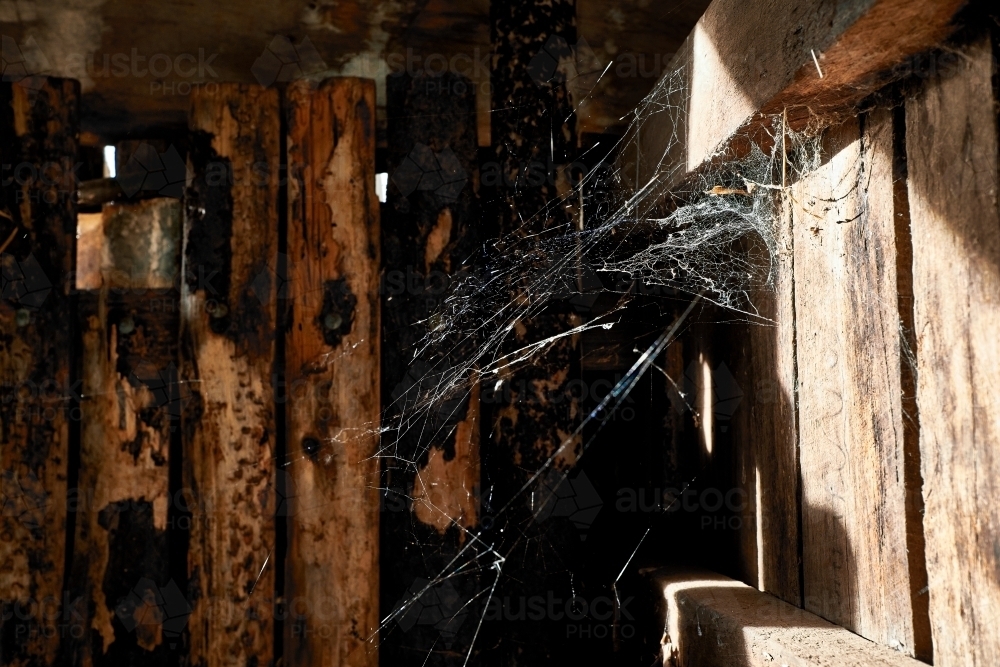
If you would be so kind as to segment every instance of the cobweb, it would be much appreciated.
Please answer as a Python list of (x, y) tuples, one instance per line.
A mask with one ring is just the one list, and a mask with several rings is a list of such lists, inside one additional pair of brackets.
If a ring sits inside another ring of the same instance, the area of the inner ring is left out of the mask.
[[(432, 443), (444, 442), (454, 431), (474, 389), (499, 385), (505, 377), (551, 347), (557, 340), (600, 327), (612, 329), (632, 295), (623, 290), (614, 307), (550, 337), (510, 350), (516, 323), (539, 314), (554, 302), (586, 298), (610, 290), (608, 276), (620, 276), (690, 294), (688, 308), (645, 349), (633, 366), (506, 504), (490, 508), (494, 520), (509, 511), (512, 503), (531, 493), (537, 519), (548, 518), (561, 501), (569, 472), (555, 465), (561, 454), (589, 432), (578, 455), (583, 457), (599, 429), (673, 340), (699, 299), (760, 321), (754, 297), (773, 288), (779, 213), (785, 186), (817, 166), (820, 153), (817, 137), (790, 131), (781, 116), (765, 119), (763, 131), (713, 156), (704, 169), (686, 177), (687, 165), (678, 156), (681, 142), (676, 133), (658, 157), (648, 179), (638, 182), (637, 156), (629, 164), (628, 153), (651, 118), (667, 115), (673, 128), (687, 128), (685, 72), (667, 73), (636, 109), (627, 132), (607, 154), (613, 156), (575, 182), (551, 207), (576, 207), (572, 221), (541, 233), (505, 239), (488, 246), (455, 277), (440, 307), (418, 325), (424, 329), (405, 381), (395, 390), (380, 427), (380, 457), (415, 473), (415, 487), (427, 484), (420, 467)], [(424, 495), (418, 500), (460, 534), (460, 548), (436, 570), (417, 580), (381, 620), (379, 634), (419, 624), (432, 626), (439, 636), (427, 653), (450, 649), (460, 631), (472, 637), (461, 646), (463, 664), (469, 661), (508, 557), (481, 525), (472, 528)], [(578, 203), (587, 196), (600, 200), (582, 225)]]

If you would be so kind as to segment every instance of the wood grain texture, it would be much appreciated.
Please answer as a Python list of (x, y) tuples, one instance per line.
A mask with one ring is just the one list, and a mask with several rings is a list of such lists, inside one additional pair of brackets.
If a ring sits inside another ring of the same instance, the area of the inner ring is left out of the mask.
[(998, 145), (994, 82), (996, 62), (988, 38), (975, 41), (961, 53), (962, 66), (949, 77), (935, 76), (906, 105), (906, 143), (910, 216), (912, 221), (914, 308), (918, 372), (917, 398), (920, 410), (920, 440), (931, 620), (936, 665), (994, 665), (1000, 652), (1000, 631), (995, 620), (1000, 617), (1000, 510), (996, 501), (1000, 488), (1000, 384), (996, 368), (1000, 367), (1000, 221), (997, 206)]
[[(637, 159), (634, 148), (626, 151), (640, 186), (655, 178), (667, 181), (655, 187), (670, 188), (681, 182), (687, 173), (713, 160), (731, 158), (748, 149), (748, 138), (767, 142), (768, 116), (787, 110), (790, 126), (799, 130), (811, 124), (821, 126), (850, 117), (859, 102), (894, 78), (909, 73), (906, 60), (935, 46), (952, 32), (952, 19), (966, 0), (853, 0), (835, 3), (822, 0), (798, 0), (793, 3), (765, 0), (749, 4), (735, 0), (714, 0), (668, 67), (667, 78), (677, 72), (675, 91), (664, 99), (675, 109), (664, 108), (645, 121), (636, 137), (642, 148)], [(698, 118), (698, 123), (688, 123), (687, 118)]]
[[(106, 289), (81, 295), (83, 390), (81, 448), (78, 481), (77, 513), (70, 588), (75, 612), (80, 614), (85, 632), (74, 640), (74, 661), (83, 665), (112, 665), (143, 658), (162, 660), (179, 645), (179, 632), (172, 632), (162, 608), (162, 590), (169, 586), (170, 563), (167, 546), (169, 498), (169, 468), (171, 433), (179, 427), (177, 371), (178, 313), (176, 307), (164, 309), (155, 294), (118, 294)], [(175, 305), (176, 293), (162, 295), (163, 301)], [(186, 608), (171, 611), (183, 618)], [(169, 199), (167, 204), (179, 209), (179, 202)]]
[(800, 458), (802, 485), (803, 596), (805, 608), (874, 641), (912, 655), (928, 655), (929, 638), (914, 633), (914, 596), (907, 552), (907, 524), (919, 522), (919, 516), (907, 516), (906, 461), (902, 405), (899, 303), (897, 294), (895, 209), (893, 198), (893, 123), (889, 112), (877, 112), (830, 130), (824, 141), (830, 161), (792, 187)]
[(288, 407), (288, 473), (293, 492), (289, 530), (286, 583), (285, 665), (374, 667), (378, 663), (377, 640), (379, 587), (378, 436), (380, 406), (379, 235), (379, 204), (374, 190), (375, 90), (373, 81), (337, 77), (320, 83), (296, 82), (288, 88), (288, 163), (290, 167), (288, 232), (289, 282), (292, 316), (286, 346), (287, 382), (295, 389)]
[(868, 641), (811, 613), (732, 579), (704, 570), (663, 569), (649, 573), (663, 594), (666, 604), (665, 630), (663, 642), (663, 667), (697, 667), (709, 665), (724, 665), (728, 667), (771, 667), (778, 665), (805, 667), (918, 667), (925, 664), (885, 647)]
[(184, 486), (189, 490), (192, 515), (188, 564), (193, 612), (189, 623), (192, 663), (203, 665), (268, 665), (273, 659), (274, 560), (276, 499), (274, 462), (276, 435), (273, 377), (278, 286), (276, 277), (278, 238), (278, 165), (280, 161), (280, 115), (277, 91), (235, 84), (193, 94), (189, 125), (194, 132), (189, 159), (194, 178), (187, 192), (182, 300), (182, 380), (191, 387), (191, 399), (184, 409)]
[(3, 283), (0, 307), (0, 382), (4, 388), (0, 406), (0, 596), (4, 613), (0, 622), (0, 660), (6, 665), (53, 665), (58, 651), (66, 537), (67, 501), (67, 465), (70, 443), (70, 424), (78, 393), (72, 378), (72, 303), (69, 296), (75, 252), (75, 219), (73, 167), (77, 159), (78, 107), (79, 84), (70, 80), (36, 78), (0, 86), (0, 158), (19, 172), (5, 176), (0, 203)]
[(773, 260), (773, 284), (756, 292), (753, 301), (763, 319), (739, 324), (733, 328), (727, 349), (738, 354), (731, 361), (734, 377), (744, 397), (732, 420), (734, 481), (744, 493), (745, 507), (740, 513), (738, 544), (741, 579), (792, 604), (801, 605), (799, 541), (799, 483), (796, 396), (795, 325), (793, 271), (792, 212), (788, 201), (776, 201), (780, 215), (777, 220), (777, 255)]
[(82, 333), (82, 423), (77, 493), (74, 499), (76, 519), (69, 589), (83, 632), (68, 634), (75, 664), (112, 665), (146, 655), (161, 661), (178, 646), (179, 638), (161, 612), (162, 589), (168, 586), (170, 566), (167, 548), (171, 435), (180, 425), (177, 373), (178, 310), (174, 282), (179, 273), (181, 203), (177, 199), (161, 198), (140, 203), (105, 206), (97, 232), (77, 250), (103, 259), (91, 274), (77, 272), (77, 286), (95, 284), (99, 289), (79, 295), (79, 328)]

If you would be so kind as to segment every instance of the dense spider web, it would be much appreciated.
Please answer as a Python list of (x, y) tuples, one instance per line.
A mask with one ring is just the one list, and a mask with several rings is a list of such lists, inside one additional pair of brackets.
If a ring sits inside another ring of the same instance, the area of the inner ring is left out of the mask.
[[(680, 134), (687, 125), (685, 72), (665, 75), (635, 110), (628, 132), (608, 154), (618, 157), (592, 170), (549, 206), (569, 207), (598, 191), (602, 199), (583, 225), (578, 219), (543, 233), (495, 242), (475, 263), (479, 270), (464, 271), (455, 278), (441, 307), (421, 324), (425, 333), (416, 350), (407, 379), (397, 390), (382, 419), (379, 456), (415, 473), (414, 493), (433, 483), (420, 469), (430, 446), (451, 436), (474, 388), (498, 386), (512, 372), (565, 336), (576, 336), (590, 329), (614, 327), (630, 296), (624, 293), (612, 309), (551, 336), (511, 351), (510, 343), (516, 323), (539, 314), (554, 301), (585, 297), (607, 289), (601, 275), (618, 275), (691, 294), (690, 306), (643, 351), (634, 365), (522, 487), (518, 496), (490, 512), (499, 518), (516, 499), (532, 493), (532, 507), (539, 522), (550, 516), (564, 498), (568, 472), (555, 464), (565, 448), (576, 446), (587, 427), (591, 429), (580, 455), (594, 442), (593, 427), (597, 421), (597, 431), (675, 337), (697, 300), (712, 302), (747, 319), (762, 320), (753, 298), (773, 286), (778, 217), (784, 186), (819, 165), (817, 138), (788, 130), (781, 116), (768, 119), (758, 140), (746, 139), (739, 155), (727, 148), (708, 161), (710, 166), (688, 176), (686, 162), (679, 158)], [(433, 626), (440, 636), (428, 652), (450, 647), (461, 627), (473, 629), (470, 643), (460, 647), (468, 663), (491, 599), (505, 572), (506, 557), (480, 526), (469, 528), (465, 519), (434, 503), (431, 494), (421, 493), (416, 501), (461, 533), (460, 548), (436, 570), (417, 580), (380, 622), (379, 634), (420, 624)], [(643, 131), (652, 118), (662, 127), (665, 114), (675, 133), (655, 158), (650, 176), (640, 183), (637, 156), (629, 163), (629, 146), (642, 145)], [(420, 442), (417, 448), (400, 444), (406, 438)], [(471, 573), (476, 583), (471, 591), (466, 584)]]

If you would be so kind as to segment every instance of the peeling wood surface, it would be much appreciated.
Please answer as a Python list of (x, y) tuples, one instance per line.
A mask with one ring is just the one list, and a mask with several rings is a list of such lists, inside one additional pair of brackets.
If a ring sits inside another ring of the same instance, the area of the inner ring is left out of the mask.
[[(479, 519), (480, 394), (472, 368), (466, 384), (429, 413), (413, 411), (416, 403), (432, 390), (437, 376), (431, 366), (437, 361), (441, 368), (457, 368), (469, 362), (476, 340), (468, 338), (443, 348), (441, 358), (414, 360), (430, 319), (458, 280), (473, 268), (467, 264), (477, 251), (479, 212), (475, 181), (478, 169), (476, 121), (477, 97), (473, 82), (455, 74), (394, 76), (387, 80), (388, 152), (389, 185), (386, 204), (382, 207), (382, 395), (387, 427), (400, 425), (383, 433), (384, 464), (381, 527), (381, 599), (383, 618), (410, 601), (423, 582), (434, 580), (469, 542), (465, 531), (476, 527)], [(471, 646), (475, 624), (460, 623), (448, 647), (443, 645), (439, 628), (425, 623), (408, 624), (404, 614), (391, 622), (382, 635), (379, 650), (383, 664), (404, 664), (427, 655), (439, 664), (460, 664)], [(477, 572), (448, 579), (446, 585), (471, 597), (480, 585)], [(437, 596), (440, 590), (432, 586), (423, 596)]]
[[(495, 232), (501, 244), (516, 243), (554, 229), (564, 229), (576, 217), (573, 211), (550, 205), (570, 187), (561, 168), (571, 162), (576, 150), (576, 119), (563, 73), (556, 71), (539, 85), (533, 78), (531, 62), (539, 48), (554, 39), (576, 43), (576, 0), (560, 0), (544, 6), (529, 2), (494, 2), (491, 13), (494, 48), (493, 93), (492, 150), (503, 174), (500, 185), (484, 198), (484, 212), (495, 215), (495, 220), (484, 219), (484, 227)], [(580, 418), (578, 401), (565, 387), (579, 372), (579, 339), (575, 336), (558, 339), (527, 368), (501, 370), (502, 381), (528, 388), (496, 404), (493, 433), (499, 450), (507, 452), (520, 472), (498, 470), (493, 473), (500, 479), (510, 473), (509, 483), (520, 489), (519, 473), (536, 470), (569, 438)], [(506, 345), (512, 349), (564, 332), (581, 322), (580, 317), (568, 303), (559, 303), (543, 312), (512, 322), (514, 336)], [(531, 163), (551, 165), (554, 177), (540, 184), (529, 181)], [(575, 460), (580, 442), (573, 442), (561, 454), (560, 467), (569, 468)], [(566, 403), (550, 404), (551, 397), (567, 397)]]
[[(549, 61), (549, 69), (538, 68), (542, 61), (533, 60), (546, 45), (577, 44), (576, 0), (556, 0), (546, 3), (494, 0), (491, 4), (491, 38), (494, 54), (492, 73), (492, 157), (502, 177), (494, 189), (483, 188), (483, 226), (504, 252), (530, 252), (538, 238), (574, 228), (578, 212), (555, 202), (570, 190), (565, 168), (577, 155), (577, 121), (567, 74)], [(508, 560), (493, 595), (499, 600), (526, 598), (554, 588), (569, 577), (566, 558), (580, 543), (570, 524), (536, 522), (535, 496), (549, 499), (564, 474), (572, 469), (582, 448), (582, 437), (573, 434), (583, 416), (578, 393), (574, 395), (572, 382), (581, 378), (579, 336), (560, 337), (526, 364), (501, 368), (488, 382), (494, 388), (489, 420), (489, 445), (483, 444), (483, 496), (491, 499), (483, 514), (497, 513), (493, 527), (494, 548)], [(560, 661), (570, 648), (562, 637), (554, 637), (537, 624), (502, 622), (483, 624), (482, 646), (494, 649), (483, 656), (488, 664), (528, 664)], [(568, 299), (496, 322), (495, 328), (511, 327), (499, 350), (504, 354), (564, 333), (583, 321)], [(497, 288), (508, 291), (503, 297), (513, 303), (524, 302), (522, 288), (513, 280)], [(525, 484), (555, 455), (553, 466), (530, 491), (524, 491)], [(552, 176), (539, 183), (529, 175), (538, 164), (546, 165)], [(589, 595), (581, 586), (579, 595)]]
[[(175, 656), (180, 634), (162, 612), (163, 591), (171, 586), (168, 535), (170, 446), (173, 433), (179, 428), (181, 398), (177, 378), (178, 312), (175, 287), (180, 265), (180, 202), (175, 199), (157, 199), (141, 203), (109, 206), (96, 218), (93, 233), (81, 233), (77, 250), (78, 263), (95, 269), (89, 273), (77, 269), (77, 287), (94, 285), (99, 291), (82, 293), (79, 299), (79, 320), (82, 333), (82, 384), (80, 460), (73, 502), (77, 518), (69, 587), (73, 613), (79, 616), (81, 632), (67, 634), (74, 663), (85, 665), (113, 665), (143, 657), (161, 662)], [(184, 609), (169, 609), (172, 615), (184, 618)]]
[(380, 409), (379, 208), (374, 188), (375, 92), (373, 81), (337, 77), (315, 85), (300, 81), (289, 87), (287, 157), (293, 175), (289, 184), (288, 249), (289, 285), (292, 315), (286, 346), (287, 383), (295, 389), (288, 407), (288, 477), (292, 490), (285, 596), (290, 618), (285, 622), (284, 659), (286, 665), (373, 667), (378, 663), (379, 582), (378, 435)]
[(923, 583), (913, 586), (907, 553), (907, 523), (919, 523), (920, 516), (907, 516), (906, 462), (901, 383), (900, 315), (897, 293), (896, 231), (893, 180), (893, 124), (890, 112), (878, 111), (829, 131), (824, 139), (828, 162), (791, 189), (794, 243), (795, 319), (797, 346), (799, 441), (802, 487), (803, 595), (805, 608), (867, 638), (910, 655), (929, 655), (929, 637), (915, 635), (914, 602)]
[[(427, 463), (418, 470), (411, 494), (414, 504), (414, 513), (419, 521), (443, 534), (452, 528), (471, 529), (477, 525), (479, 508), (478, 501), (480, 478), (479, 445), (480, 415), (479, 404), (480, 392), (478, 383), (471, 388), (466, 416), (454, 428), (454, 454), (449, 457), (445, 449), (435, 447), (429, 450)], [(464, 543), (466, 538), (464, 533), (458, 533), (459, 543)]]
[(276, 497), (274, 464), (276, 436), (273, 378), (278, 289), (278, 167), (280, 160), (280, 114), (277, 91), (249, 85), (224, 85), (215, 93), (204, 90), (193, 96), (189, 122), (194, 134), (189, 160), (195, 177), (186, 194), (184, 269), (181, 306), (183, 382), (190, 387), (191, 397), (184, 410), (184, 485), (191, 491), (191, 530), (188, 558), (189, 588), (193, 610), (189, 624), (192, 660), (197, 665), (268, 664), (274, 659), (274, 565)]
[[(0, 221), (3, 248), (3, 299), (0, 303), (0, 379), (4, 394), (0, 409), (0, 585), (4, 605), (0, 631), (0, 655), (6, 665), (42, 665), (55, 663), (60, 638), (56, 622), (42, 614), (58, 613), (62, 596), (67, 523), (67, 473), (72, 415), (77, 394), (73, 379), (71, 323), (74, 311), (69, 295), (75, 250), (75, 214), (72, 169), (77, 159), (78, 107), (79, 85), (73, 81), (56, 79), (35, 79), (32, 86), (4, 83), (0, 87), (0, 156), (4, 164), (32, 165), (34, 177), (10, 179), (0, 192), (0, 208), (5, 214)], [(22, 604), (20, 617), (7, 605)]]
[[(177, 379), (177, 324), (176, 293), (116, 295), (108, 289), (81, 295), (83, 389), (81, 448), (76, 499), (76, 531), (70, 587), (75, 613), (81, 617), (82, 636), (71, 635), (75, 664), (110, 666), (139, 659), (163, 660), (179, 643), (178, 632), (171, 633), (156, 603), (169, 579), (169, 552), (167, 548), (169, 461), (171, 433), (179, 427), (179, 401)], [(140, 224), (145, 212), (135, 210), (118, 215), (136, 215)]]
[(868, 641), (815, 615), (737, 581), (705, 570), (665, 569), (649, 573), (665, 597), (666, 613), (663, 652), (664, 667), (699, 667), (705, 665), (725, 665), (729, 667), (772, 667), (779, 665), (810, 667), (919, 667), (925, 664), (885, 647)]
[(949, 77), (931, 76), (923, 90), (906, 102), (906, 142), (909, 202), (913, 240), (913, 277), (921, 456), (931, 620), (936, 666), (995, 664), (1000, 649), (1000, 587), (997, 576), (1000, 566), (1000, 509), (996, 503), (1000, 473), (1000, 386), (996, 376), (1000, 361), (1000, 218), (997, 207), (998, 152), (995, 79), (996, 61), (989, 39), (978, 39), (961, 53), (962, 66)]

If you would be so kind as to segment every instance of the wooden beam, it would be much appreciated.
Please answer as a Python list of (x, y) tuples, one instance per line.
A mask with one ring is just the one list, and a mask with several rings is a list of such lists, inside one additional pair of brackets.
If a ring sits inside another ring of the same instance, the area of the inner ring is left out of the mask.
[[(427, 389), (420, 362), (413, 362), (430, 316), (443, 305), (452, 284), (471, 268), (465, 263), (477, 250), (476, 235), (479, 219), (474, 179), (477, 168), (476, 96), (473, 82), (457, 74), (412, 76), (402, 73), (387, 78), (388, 162), (390, 181), (381, 223), (384, 288), (382, 292), (382, 396), (387, 428), (381, 441), (385, 457), (381, 527), (381, 593), (384, 618), (402, 602), (410, 602), (416, 580), (433, 581), (468, 542), (467, 531), (478, 525), (480, 404), (478, 386), (467, 387), (442, 409), (420, 414), (413, 409), (418, 393)], [(476, 626), (470, 622), (459, 625), (456, 632), (443, 635), (441, 629), (430, 623), (409, 624), (407, 615), (394, 620), (381, 639), (379, 653), (384, 664), (404, 664), (416, 654), (461, 661), (470, 649)], [(469, 359), (473, 340), (444, 351), (442, 361), (453, 369)], [(479, 590), (476, 571), (466, 576), (449, 578), (447, 584), (462, 592)], [(467, 610), (459, 603), (442, 613), (463, 616)], [(433, 587), (424, 593), (429, 599), (440, 592)]]
[(0, 153), (5, 171), (0, 198), (0, 243), (2, 247), (2, 300), (0, 304), (0, 379), (4, 395), (0, 405), (0, 584), (4, 604), (0, 630), (0, 660), (9, 665), (57, 664), (67, 527), (67, 489), (70, 427), (79, 394), (73, 383), (72, 301), (70, 296), (75, 250), (74, 166), (77, 161), (79, 83), (70, 80), (34, 78), (0, 85)]
[(182, 379), (191, 390), (191, 400), (184, 405), (184, 485), (190, 492), (191, 529), (188, 562), (194, 608), (189, 625), (192, 660), (207, 665), (270, 663), (274, 657), (273, 611), (275, 603), (275, 476), (276, 430), (273, 379), (277, 313), (278, 167), (280, 160), (280, 115), (277, 91), (251, 85), (223, 84), (213, 90), (199, 89), (192, 94), (189, 125), (193, 133), (189, 156), (193, 179), (186, 196), (184, 267), (181, 302), (182, 350)]
[(96, 291), (106, 288), (118, 294), (131, 293), (140, 295), (149, 290), (168, 290), (177, 288), (180, 271), (181, 205), (179, 198), (155, 198), (134, 203), (106, 204), (100, 213), (82, 213), (78, 215), (78, 230), (75, 279), (76, 289)]
[(177, 372), (178, 308), (174, 281), (179, 274), (181, 201), (175, 199), (158, 199), (136, 204), (105, 206), (101, 229), (90, 249), (108, 260), (96, 277), (98, 290), (80, 293), (79, 311), (82, 333), (82, 423), (74, 547), (69, 588), (82, 631), (68, 634), (76, 663), (85, 665), (176, 654), (187, 609), (185, 604), (169, 613), (183, 624), (172, 628), (163, 609), (163, 590), (184, 584), (170, 581), (168, 538), (170, 437), (180, 424)]
[(924, 586), (921, 561), (911, 573), (907, 536), (909, 526), (919, 527), (920, 514), (909, 513), (908, 494), (918, 492), (919, 486), (908, 487), (907, 447), (915, 444), (905, 438), (901, 383), (903, 355), (897, 287), (896, 213), (893, 182), (894, 132), (891, 112), (879, 110), (845, 123), (824, 136), (826, 163), (791, 187), (788, 200), (793, 220), (798, 418), (802, 495), (803, 592), (805, 608), (869, 639), (911, 655), (930, 657), (930, 638), (918, 630), (926, 625), (920, 618), (919, 592)]
[[(491, 70), (492, 108), (491, 120), (492, 154), (490, 163), (483, 168), (485, 186), (488, 168), (495, 188), (483, 187), (484, 228), (501, 244), (518, 245), (520, 252), (530, 252), (537, 240), (557, 228), (561, 234), (574, 227), (579, 213), (559, 197), (571, 188), (565, 167), (572, 162), (577, 150), (576, 116), (565, 71), (559, 68), (577, 46), (576, 0), (492, 0), (490, 4), (491, 38), (494, 53)], [(573, 392), (574, 380), (580, 380), (580, 337), (560, 335), (583, 322), (581, 316), (566, 300), (549, 303), (544, 311), (524, 309), (491, 326), (497, 330), (512, 330), (501, 345), (502, 355), (551, 338), (552, 342), (528, 363), (499, 370), (504, 390), (492, 393), (489, 435), (493, 441), (484, 451), (482, 476), (493, 508), (506, 507), (494, 522), (495, 550), (507, 558), (493, 594), (496, 599), (523, 599), (558, 586), (566, 575), (548, 566), (555, 553), (572, 550), (578, 536), (535, 520), (532, 505), (523, 498), (547, 494), (543, 485), (524, 493), (524, 484), (557, 454), (549, 480), (572, 469), (584, 445), (580, 435), (570, 440), (583, 415), (578, 392)], [(558, 662), (566, 656), (566, 638), (550, 633), (543, 625), (504, 621), (484, 624), (479, 640), (485, 646), (496, 646), (498, 662), (529, 664)], [(504, 298), (521, 305), (531, 300), (513, 280)]]
[(907, 74), (906, 60), (934, 47), (951, 33), (953, 17), (967, 0), (853, 0), (835, 3), (828, 0), (757, 0), (751, 3), (734, 0), (714, 0), (670, 65), (658, 97), (634, 129), (624, 173), (635, 174), (636, 189), (655, 180), (657, 190), (673, 189), (690, 172), (715, 159), (747, 150), (747, 137), (767, 143), (768, 116), (787, 110), (790, 127), (799, 130), (811, 124), (822, 126), (852, 115), (857, 103), (897, 76)]
[(906, 143), (909, 201), (913, 240), (913, 276), (921, 455), (931, 619), (936, 665), (993, 665), (1000, 653), (1000, 589), (996, 579), (1000, 566), (1000, 512), (996, 500), (1000, 491), (1000, 384), (996, 379), (1000, 360), (996, 334), (1000, 329), (1000, 215), (997, 208), (998, 152), (995, 80), (996, 60), (989, 38), (982, 37), (960, 52), (960, 66), (948, 76), (931, 76), (922, 91), (906, 102)]
[(380, 260), (379, 203), (374, 190), (375, 144), (375, 85), (371, 80), (334, 78), (317, 85), (303, 81), (288, 86), (288, 163), (290, 171), (288, 229), (289, 282), (292, 316), (286, 347), (287, 382), (293, 389), (288, 408), (288, 476), (292, 489), (285, 599), (290, 613), (285, 625), (284, 664), (323, 667), (373, 667), (378, 664), (377, 633), (379, 618), (379, 540), (378, 463), (380, 318), (378, 300)]
[(799, 446), (796, 405), (795, 312), (794, 268), (791, 209), (781, 206), (776, 228), (778, 253), (773, 260), (773, 285), (754, 292), (752, 299), (762, 317), (771, 321), (741, 322), (720, 328), (726, 332), (727, 342), (715, 348), (714, 354), (725, 359), (743, 396), (732, 416), (733, 481), (742, 491), (745, 505), (739, 513), (738, 541), (740, 577), (745, 581), (792, 604), (801, 605), (799, 498)]
[(888, 648), (866, 640), (811, 613), (727, 577), (703, 570), (664, 569), (652, 573), (658, 589), (662, 591), (666, 605), (662, 655), (664, 667), (773, 667), (783, 665), (803, 667), (920, 667), (925, 664)]

